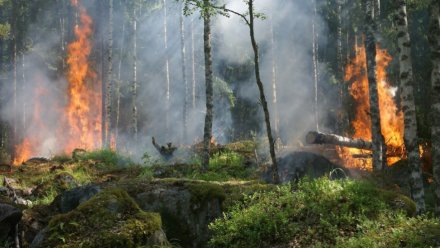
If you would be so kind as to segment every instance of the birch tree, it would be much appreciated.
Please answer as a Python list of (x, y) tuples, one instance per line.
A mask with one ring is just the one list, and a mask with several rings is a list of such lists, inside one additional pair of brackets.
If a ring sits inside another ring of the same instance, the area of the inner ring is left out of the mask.
[(374, 10), (372, 4), (372, 0), (365, 0), (365, 7), (366, 14), (365, 25), (365, 43), (367, 63), (367, 73), (369, 89), (371, 124), (371, 128), (373, 147), (373, 169), (377, 171), (383, 169), (386, 164), (386, 157), (385, 153), (386, 151), (384, 138), (381, 132), (380, 119), (380, 112), (378, 98), (377, 78), (376, 77), (377, 72), (376, 65), (376, 42), (375, 38), (376, 28), (376, 24), (374, 20)]
[(254, 62), (256, 82), (259, 90), (259, 97), (260, 103), (263, 109), (266, 128), (266, 133), (268, 138), (269, 146), (269, 150), (272, 163), (272, 167), (271, 169), (272, 175), (272, 179), (275, 184), (280, 182), (279, 178), (278, 169), (275, 150), (275, 144), (272, 132), (270, 117), (268, 106), (265, 94), (264, 87), (260, 74), (259, 53), (259, 48), (255, 36), (255, 18), (265, 18), (261, 13), (255, 13), (254, 0), (246, 0), (245, 2), (248, 8), (248, 12), (245, 14), (240, 13), (230, 9), (226, 8), (226, 6), (213, 6), (214, 8), (219, 9), (225, 11), (226, 15), (231, 14), (237, 15), (245, 22), (249, 29), (249, 33), (253, 50), (254, 56)]
[(185, 0), (184, 14), (188, 15), (192, 14), (195, 10), (199, 10), (201, 15), (203, 19), (204, 30), (203, 34), (204, 40), (205, 80), (206, 96), (206, 112), (205, 117), (203, 137), (203, 141), (202, 164), (202, 170), (207, 170), (208, 168), (210, 157), (210, 150), (212, 134), (213, 114), (213, 75), (211, 33), (211, 17), (216, 14), (211, 4), (210, 0)]
[(432, 151), (432, 157), (434, 185), (434, 190), (436, 201), (435, 213), (440, 216), (440, 3), (433, 0), (430, 6), (430, 16), (429, 39), (431, 51), (432, 70), (431, 77), (431, 129)]
[(420, 155), (418, 146), (416, 111), (414, 99), (414, 80), (411, 56), (411, 42), (408, 30), (406, 4), (405, 0), (397, 0), (398, 6), (397, 13), (395, 17), (395, 21), (398, 33), (397, 34), (397, 39), (399, 55), (399, 63), (400, 71), (399, 75), (401, 95), (402, 100), (401, 102), (404, 115), (404, 141), (407, 153), (408, 162), (411, 172), (411, 193), (412, 197), (416, 203), (416, 207), (417, 213), (422, 213), (425, 209), (424, 192), (420, 162)]

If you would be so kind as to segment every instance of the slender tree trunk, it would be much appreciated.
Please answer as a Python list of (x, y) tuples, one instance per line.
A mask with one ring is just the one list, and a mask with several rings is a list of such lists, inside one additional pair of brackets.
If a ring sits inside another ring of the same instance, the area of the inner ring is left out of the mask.
[(107, 50), (108, 48), (107, 55), (108, 55), (107, 62), (108, 63), (106, 91), (106, 109), (102, 111), (106, 111), (106, 132), (105, 147), (108, 148), (110, 147), (111, 138), (113, 130), (112, 123), (112, 92), (113, 84), (112, 80), (113, 68), (113, 14), (113, 0), (109, 0), (108, 34), (108, 45)]
[(344, 80), (344, 66), (342, 48), (342, 5), (341, 0), (336, 0), (337, 6), (337, 41), (336, 45), (337, 65), (336, 76), (338, 83), (338, 106), (339, 110), (338, 113), (337, 128), (339, 134), (343, 134), (347, 129), (348, 123), (347, 114), (345, 108), (344, 103), (346, 92)]
[[(212, 57), (211, 50), (212, 52), (211, 41), (211, 31), (210, 14), (207, 10), (203, 13), (204, 25), (204, 44), (205, 66), (205, 73), (206, 95), (206, 111), (204, 129), (203, 143), (204, 147), (202, 157), (202, 166), (203, 170), (207, 170), (208, 168), (210, 157), (210, 148), (212, 135), (213, 113), (213, 78), (212, 61)], [(203, 0), (204, 5), (205, 7), (210, 6), (210, 0)]]
[(263, 108), (265, 119), (266, 128), (269, 144), (270, 153), (272, 162), (272, 175), (274, 183), (279, 183), (279, 178), (278, 169), (275, 151), (274, 142), (270, 121), (270, 116), (266, 99), (264, 91), (264, 87), (260, 77), (259, 60), (259, 51), (257, 43), (255, 38), (254, 27), (254, 13), (253, 15), (254, 9), (253, 4), (254, 0), (248, 0), (249, 14), (249, 22), (250, 36), (253, 49), (254, 53), (254, 60), (255, 70), (256, 82), (258, 86), (260, 94), (260, 102)]
[[(107, 123), (106, 112), (107, 91), (106, 84), (107, 68), (105, 67), (106, 59), (105, 57), (106, 53), (106, 43), (105, 32), (100, 32), (100, 63), (101, 69), (99, 75), (100, 75), (101, 89), (101, 148), (106, 148)], [(105, 1), (99, 1), (97, 6), (101, 9), (105, 9)], [(100, 19), (105, 20), (105, 11), (100, 12)]]
[(408, 28), (406, 5), (405, 0), (397, 0), (398, 5), (398, 11), (395, 20), (398, 33), (397, 34), (397, 39), (399, 54), (399, 62), (400, 72), (399, 76), (400, 80), (401, 102), (404, 115), (404, 142), (407, 153), (408, 161), (411, 171), (411, 194), (413, 199), (416, 203), (417, 213), (421, 213), (425, 211), (425, 207), (424, 192), (422, 176), (417, 131), (416, 111), (414, 97), (414, 80), (411, 56), (411, 43)]
[(380, 117), (380, 111), (378, 97), (378, 91), (376, 75), (376, 41), (374, 35), (376, 31), (376, 28), (374, 20), (372, 1), (370, 0), (366, 0), (366, 7), (365, 5), (366, 15), (365, 42), (367, 62), (367, 71), (369, 87), (370, 109), (372, 133), (373, 151), (373, 170), (377, 171), (383, 169), (386, 164), (386, 156), (385, 154), (386, 150), (383, 136), (381, 132)]
[[(62, 54), (65, 54), (65, 5), (64, 0), (58, 0), (59, 4), (57, 5), (60, 7), (61, 11), (57, 12), (59, 13), (59, 18), (60, 36), (60, 49)], [(62, 59), (62, 69), (64, 73), (65, 67), (65, 61), (66, 60)]]
[(14, 36), (13, 45), (13, 55), (12, 59), (13, 73), (13, 110), (14, 114), (13, 129), (13, 133), (12, 144), (15, 150), (15, 147), (18, 143), (18, 114), (17, 115), (18, 111), (17, 105), (18, 101), (17, 96), (17, 41), (15, 37)]
[(168, 39), (167, 34), (168, 36), (167, 27), (167, 4), (166, 0), (163, 0), (164, 18), (164, 40), (165, 60), (165, 66), (166, 86), (166, 90), (165, 94), (166, 100), (165, 98), (166, 118), (166, 137), (169, 138), (169, 130), (170, 100), (170, 81), (169, 62)]
[(191, 19), (191, 52), (192, 76), (192, 109), (195, 110), (196, 106), (196, 82), (195, 63), (195, 51), (194, 32), (194, 21), (195, 20)]
[(432, 88), (431, 95), (431, 129), (432, 151), (433, 174), (435, 185), (434, 190), (436, 201), (436, 209), (435, 207), (436, 214), (440, 216), (440, 2), (432, 1), (430, 8), (430, 19), (429, 38), (431, 50), (431, 58), (433, 69), (432, 68), (431, 81)]
[(317, 13), (317, 7), (316, 0), (314, 0), (314, 10), (312, 22), (312, 55), (313, 59), (314, 81), (314, 103), (313, 108), (316, 130), (319, 131), (319, 115), (318, 110), (319, 112), (318, 105), (318, 83), (319, 79), (318, 70), (318, 37), (316, 29)]
[[(22, 99), (21, 100), (21, 107), (22, 121), (21, 126), (22, 132), (22, 136), (25, 137), (26, 133), (25, 134), (27, 127), (27, 122), (26, 115), (27, 117), (26, 110), (27, 106), (26, 105), (27, 102), (25, 98), (24, 98)], [(23, 51), (21, 53), (21, 92), (23, 93), (25, 90), (26, 85), (25, 66), (25, 55)]]
[[(6, 134), (6, 127), (4, 122), (0, 118), (0, 148), (4, 149), (5, 147), (6, 142), (5, 136), (6, 138), (5, 132)], [(4, 63), (5, 65), (3, 58), (5, 57), (4, 54), (4, 40), (2, 39), (0, 39), (0, 72), (1, 72), (0, 76), (4, 76), (5, 77), (7, 76), (2, 73), (4, 70)], [(0, 87), (3, 87), (5, 81), (7, 81), (6, 78), (1, 77), (3, 78), (0, 79)], [(0, 105), (0, 109), (1, 108), (4, 106)], [(0, 100), (0, 104), (2, 104), (2, 100), (1, 102)]]
[(271, 44), (272, 56), (271, 60), (272, 64), (272, 83), (271, 81), (272, 87), (272, 101), (274, 116), (274, 133), (276, 138), (279, 138), (279, 114), (278, 109), (277, 88), (277, 74), (276, 53), (276, 47), (274, 37), (273, 22), (271, 18), (270, 28), (271, 38)]
[(132, 24), (133, 31), (132, 29), (133, 35), (133, 70), (132, 91), (132, 134), (135, 141), (135, 144), (138, 144), (138, 122), (137, 101), (137, 25), (136, 8), (134, 8), (133, 11), (133, 26)]
[(373, 0), (374, 8), (374, 17), (376, 21), (377, 25), (380, 25), (379, 18), (380, 20), (381, 10), (381, 4), (380, 0)]
[(183, 12), (184, 8), (183, 1), (181, 5), (180, 26), (180, 34), (181, 50), (181, 61), (182, 77), (184, 85), (184, 94), (183, 115), (183, 139), (184, 143), (188, 142), (188, 133), (187, 135), (188, 127), (188, 123), (187, 119), (188, 115), (188, 93), (189, 89), (188, 84), (186, 72), (186, 52), (185, 39), (184, 18), (184, 14)]
[(123, 57), (124, 52), (125, 28), (125, 23), (123, 20), (122, 29), (122, 33), (120, 43), (119, 59), (118, 70), (118, 80), (116, 80), (115, 87), (116, 106), (115, 107), (115, 126), (114, 130), (115, 134), (115, 148), (117, 149), (118, 147), (119, 129), (120, 113), (120, 109), (121, 95), (120, 91), (122, 79), (121, 78), (121, 72)]

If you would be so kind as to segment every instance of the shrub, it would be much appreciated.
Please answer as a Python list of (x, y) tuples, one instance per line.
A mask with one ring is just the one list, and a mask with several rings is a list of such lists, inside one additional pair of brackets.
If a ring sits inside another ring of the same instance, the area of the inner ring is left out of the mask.
[(102, 150), (98, 150), (87, 152), (81, 156), (81, 160), (93, 160), (98, 161), (101, 165), (108, 166), (122, 167), (134, 164), (132, 160), (129, 158), (121, 155), (112, 150), (108, 149), (100, 149)]
[[(401, 195), (379, 189), (367, 182), (348, 180), (331, 181), (326, 178), (312, 179), (303, 179), (295, 186), (287, 185), (278, 187), (275, 191), (256, 193), (245, 198), (244, 202), (236, 204), (221, 218), (211, 223), (209, 227), (214, 234), (209, 243), (211, 247), (267, 247), (279, 243), (292, 242), (299, 247), (313, 247), (322, 245), (326, 247), (335, 245), (338, 239), (345, 237), (352, 237), (363, 230), (359, 229), (368, 219), (379, 220), (381, 216), (391, 213), (398, 213), (404, 216), (404, 211), (409, 212), (412, 207), (404, 204), (413, 205), (412, 201)], [(394, 203), (396, 199), (403, 203), (402, 207), (397, 207)]]

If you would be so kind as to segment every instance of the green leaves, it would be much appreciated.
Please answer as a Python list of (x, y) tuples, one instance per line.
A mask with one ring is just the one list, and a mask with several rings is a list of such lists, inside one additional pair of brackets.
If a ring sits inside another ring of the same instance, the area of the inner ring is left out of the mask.
[(9, 23), (4, 23), (6, 24), (0, 24), (0, 39), (5, 39), (9, 38), (11, 29), (11, 27)]

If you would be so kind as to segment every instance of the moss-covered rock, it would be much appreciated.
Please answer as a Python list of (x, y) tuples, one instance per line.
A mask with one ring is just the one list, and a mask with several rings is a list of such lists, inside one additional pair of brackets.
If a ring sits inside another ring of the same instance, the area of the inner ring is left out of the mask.
[(100, 248), (109, 247), (127, 247), (127, 248), (144, 246), (151, 247), (158, 245), (168, 245), (161, 228), (161, 218), (159, 214), (142, 211), (136, 203), (123, 189), (113, 188), (100, 192), (88, 201), (83, 203), (74, 210), (66, 214), (62, 214), (54, 216), (49, 223), (41, 243), (38, 247), (95, 247)]
[(186, 247), (205, 247), (210, 236), (208, 225), (215, 219), (222, 216), (222, 212), (230, 206), (234, 202), (243, 199), (244, 194), (250, 194), (260, 190), (267, 190), (274, 187), (269, 185), (261, 184), (257, 182), (243, 182), (239, 181), (227, 182), (211, 182), (200, 180), (176, 179), (170, 179), (140, 180), (129, 180), (117, 183), (121, 187), (125, 189), (135, 200), (143, 210), (148, 211), (159, 212), (162, 217), (164, 228), (168, 238), (175, 241), (179, 246)]

